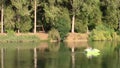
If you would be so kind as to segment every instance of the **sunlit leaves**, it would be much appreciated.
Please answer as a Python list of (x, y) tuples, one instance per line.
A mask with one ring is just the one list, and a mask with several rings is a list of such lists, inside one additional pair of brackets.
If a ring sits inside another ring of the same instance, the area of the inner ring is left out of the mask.
[(29, 3), (28, 0), (11, 0), (12, 5), (16, 8), (17, 13), (23, 16), (28, 15), (29, 15), (30, 11), (31, 10), (28, 10)]
[[(31, 20), (29, 16), (30, 16), (30, 11), (32, 10), (29, 9), (30, 1), (28, 0), (11, 0), (12, 6), (16, 8), (16, 9), (13, 10), (16, 11), (16, 16), (15, 14), (16, 19), (15, 20), (16, 24), (16, 28), (23, 32), (28, 31), (31, 27)], [(24, 26), (24, 27), (23, 28), (23, 26)]]
[(15, 21), (14, 23), (13, 19), (15, 15), (14, 11), (10, 8), (12, 7), (7, 7), (4, 12), (5, 13), (4, 16), (5, 16), (4, 19), (5, 28), (10, 30), (14, 28), (15, 26)]
[(49, 6), (51, 7), (46, 6), (44, 10), (45, 10), (46, 14), (45, 12), (46, 19), (48, 22), (54, 24), (57, 19), (57, 18), (60, 14), (61, 12), (59, 8), (54, 6)]

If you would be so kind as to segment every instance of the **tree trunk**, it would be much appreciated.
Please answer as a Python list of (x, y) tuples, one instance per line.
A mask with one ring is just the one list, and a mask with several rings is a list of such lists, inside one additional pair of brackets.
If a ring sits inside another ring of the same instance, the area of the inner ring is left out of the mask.
[(1, 33), (3, 33), (3, 12), (4, 12), (3, 8), (3, 4), (2, 3), (1, 14)]
[(120, 30), (120, 20), (118, 21), (119, 27), (119, 32)]
[(17, 33), (20, 33), (20, 30), (18, 28)]
[(36, 14), (36, 9), (37, 11), (36, 4), (36, 0), (34, 0), (34, 33), (36, 33), (36, 19), (37, 21)]
[(75, 15), (73, 15), (72, 20), (72, 27), (71, 32), (74, 33), (74, 29), (75, 19)]
[(87, 34), (89, 34), (89, 30), (87, 25)]

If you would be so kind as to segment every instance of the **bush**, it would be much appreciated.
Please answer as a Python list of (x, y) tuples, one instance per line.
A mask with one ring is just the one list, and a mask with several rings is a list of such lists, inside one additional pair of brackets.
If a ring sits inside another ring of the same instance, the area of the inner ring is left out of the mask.
[(96, 27), (91, 33), (89, 39), (92, 40), (116, 40), (118, 36), (117, 35), (115, 31), (113, 30), (115, 29), (112, 29), (104, 25), (100, 25)]
[(70, 30), (70, 21), (65, 18), (59, 18), (56, 24), (55, 23), (55, 28), (59, 31), (61, 39), (62, 40), (64, 40), (69, 32)]
[(60, 36), (58, 31), (57, 30), (53, 28), (53, 29), (50, 30), (48, 35), (49, 39), (54, 40), (60, 40)]
[(14, 34), (16, 33), (12, 30), (6, 30), (7, 34), (7, 35), (12, 36), (16, 35)]

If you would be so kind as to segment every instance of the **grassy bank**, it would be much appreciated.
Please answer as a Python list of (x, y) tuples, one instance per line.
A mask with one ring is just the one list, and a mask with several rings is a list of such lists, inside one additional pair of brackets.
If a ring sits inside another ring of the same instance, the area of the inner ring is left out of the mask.
[(39, 46), (40, 42), (21, 42), (23, 43), (19, 42), (21, 43), (17, 42), (12, 43), (10, 42), (4, 42), (2, 43), (1, 41), (0, 46), (0, 48), (4, 48), (7, 49), (5, 48), (10, 49), (14, 49), (18, 48), (23, 49), (32, 49), (38, 46)]
[(5, 34), (4, 35), (0, 35), (0, 42), (39, 42), (40, 41), (40, 37), (39, 39), (36, 35), (26, 35), (28, 34), (24, 35), (18, 35), (14, 34), (16, 35), (11, 34), (13, 35)]

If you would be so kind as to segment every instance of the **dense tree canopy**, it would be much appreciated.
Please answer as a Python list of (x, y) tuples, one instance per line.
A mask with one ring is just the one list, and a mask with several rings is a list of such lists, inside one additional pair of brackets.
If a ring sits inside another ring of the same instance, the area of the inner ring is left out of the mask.
[[(53, 28), (57, 29), (59, 31), (64, 29), (65, 30), (66, 30), (66, 26), (70, 26), (71, 25), (67, 30), (67, 32), (73, 31), (71, 32), (86, 32), (89, 28), (89, 30), (93, 30), (97, 25), (101, 24), (108, 25), (108, 27), (112, 28), (116, 30), (118, 30), (119, 26), (120, 18), (120, 0), (7, 0), (3, 0), (1, 1), (0, 2), (0, 9), (1, 21), (0, 19), (2, 25), (0, 26), (4, 26), (4, 32), (8, 31), (9, 30), (23, 32), (33, 32), (36, 27), (37, 29), (36, 25), (43, 25), (46, 32), (50, 30)], [(60, 26), (64, 21), (64, 24), (62, 28), (60, 29), (59, 30)], [(2, 21), (2, 17), (4, 17), (4, 24), (3, 22)], [(35, 9), (35, 1), (36, 1), (36, 12)], [(36, 20), (36, 24), (34, 24), (35, 21), (33, 20)], [(2, 12), (3, 10), (4, 8), (4, 12)], [(36, 13), (36, 17), (35, 15), (34, 13)], [(35, 30), (39, 31), (38, 29)], [(37, 17), (36, 18), (36, 19), (33, 18)], [(0, 29), (3, 30), (3, 28)], [(69, 28), (70, 28), (72, 29), (70, 30)], [(59, 28), (58, 26), (59, 24)]]

